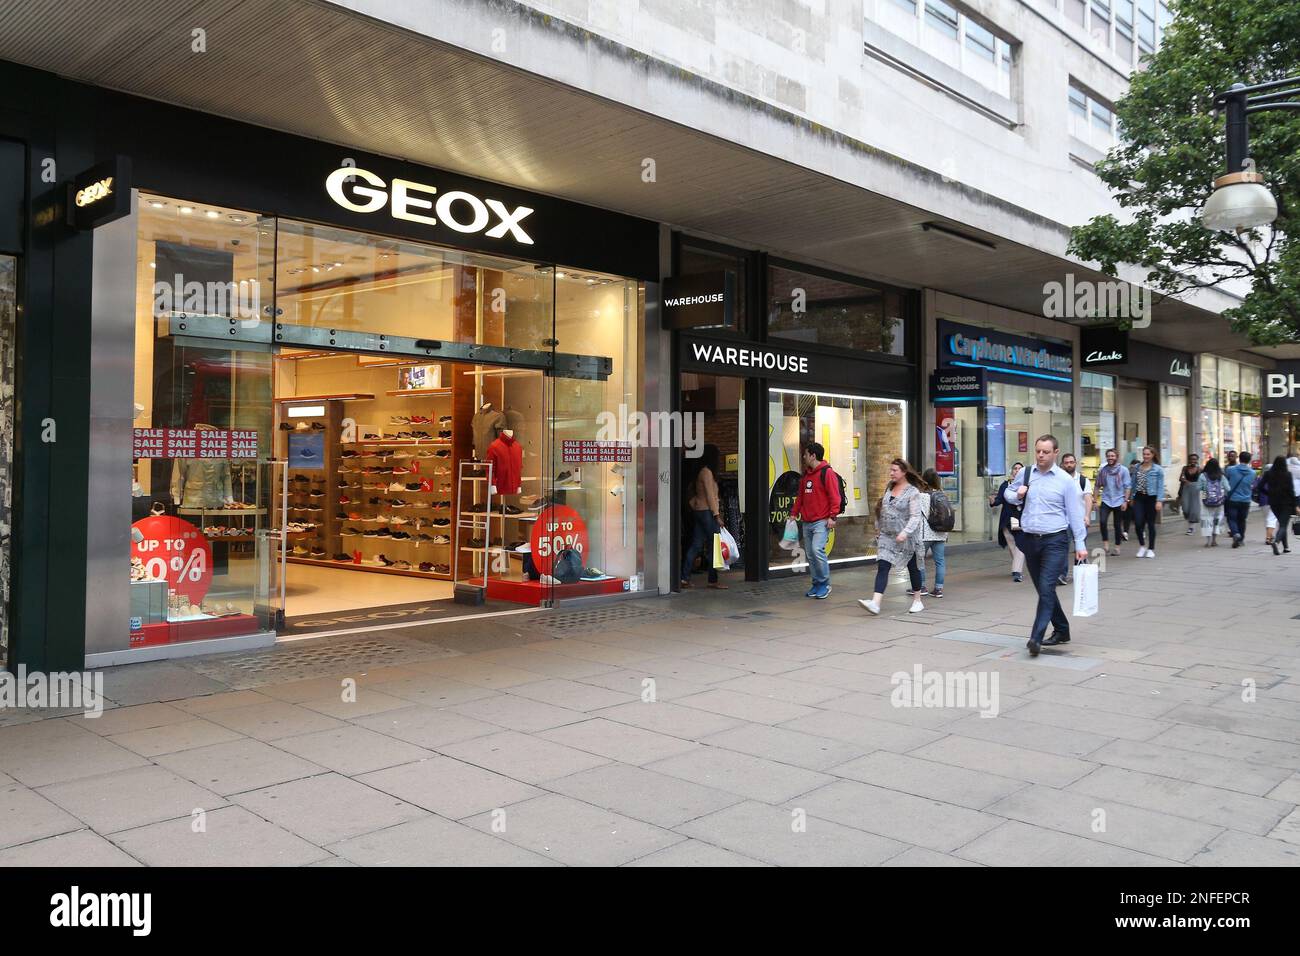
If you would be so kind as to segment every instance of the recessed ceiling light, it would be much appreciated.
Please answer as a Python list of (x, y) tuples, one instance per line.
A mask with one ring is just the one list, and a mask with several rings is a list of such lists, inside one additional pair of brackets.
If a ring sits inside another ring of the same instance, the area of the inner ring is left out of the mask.
[(319, 273), (320, 269), (321, 268), (317, 266), (313, 266), (311, 267), (313, 272)]
[(154, 208), (161, 208), (167, 205), (166, 201), (158, 200), (150, 200), (149, 205)]
[(333, 266), (336, 267), (342, 267), (344, 262), (338, 261), (334, 262), (333, 261)]
[(566, 278), (566, 273), (561, 271), (557, 271), (554, 276), (558, 279), (562, 279)]
[(179, 211), (183, 214), (190, 214), (194, 211), (193, 207), (187, 206), (179, 206)]
[(209, 218), (219, 218), (220, 214), (214, 210), (206, 210), (205, 215)]
[(247, 217), (243, 215), (237, 214), (229, 214), (228, 217), (230, 220), (236, 223), (243, 223), (247, 221)]
[(156, 263), (151, 261), (149, 264), (150, 269), (156, 268)]

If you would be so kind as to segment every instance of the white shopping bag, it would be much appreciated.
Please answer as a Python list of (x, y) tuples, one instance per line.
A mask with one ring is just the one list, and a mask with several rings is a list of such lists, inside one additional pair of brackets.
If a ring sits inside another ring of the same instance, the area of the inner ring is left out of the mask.
[(720, 527), (721, 546), (722, 568), (729, 569), (734, 562), (738, 559), (738, 547), (734, 538), (727, 528)]
[(799, 531), (798, 522), (792, 518), (786, 520), (784, 532), (781, 540), (778, 545), (780, 549), (791, 551), (795, 550), (799, 544)]
[(1087, 617), (1097, 615), (1099, 607), (1099, 568), (1092, 564), (1079, 564), (1074, 567), (1074, 602), (1073, 617)]

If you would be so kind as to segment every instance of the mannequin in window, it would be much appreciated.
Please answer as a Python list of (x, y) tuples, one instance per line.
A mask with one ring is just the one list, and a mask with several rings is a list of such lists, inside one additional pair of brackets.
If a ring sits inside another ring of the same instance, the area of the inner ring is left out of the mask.
[(474, 456), (481, 460), (487, 460), (488, 451), (500, 431), (508, 426), (505, 416), (489, 402), (484, 402), (472, 418), (471, 425), (474, 444)]
[(507, 428), (502, 430), (494, 442), (488, 447), (487, 460), (492, 465), (492, 494), (517, 495), (521, 489), (522, 463), (522, 446), (515, 438), (514, 429)]
[[(206, 458), (178, 459), (174, 461), (171, 482), (171, 495), (177, 506), (183, 508), (222, 509), (233, 503), (230, 462), (226, 459)], [(213, 429), (212, 425), (196, 425), (197, 430)]]

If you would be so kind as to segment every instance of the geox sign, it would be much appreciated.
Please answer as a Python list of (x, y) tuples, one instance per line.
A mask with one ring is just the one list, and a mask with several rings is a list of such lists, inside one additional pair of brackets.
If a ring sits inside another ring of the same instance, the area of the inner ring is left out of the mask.
[(393, 178), (391, 186), (376, 174), (358, 167), (345, 166), (334, 170), (326, 178), (326, 191), (336, 204), (354, 213), (375, 213), (387, 205), (393, 218), (435, 226), (441, 225), (462, 234), (482, 233), (487, 237), (496, 239), (510, 236), (517, 243), (533, 246), (534, 240), (520, 224), (535, 210), (526, 206), (510, 208), (499, 200), (479, 197), (463, 190), (448, 191), (439, 195), (437, 187), (400, 178)]

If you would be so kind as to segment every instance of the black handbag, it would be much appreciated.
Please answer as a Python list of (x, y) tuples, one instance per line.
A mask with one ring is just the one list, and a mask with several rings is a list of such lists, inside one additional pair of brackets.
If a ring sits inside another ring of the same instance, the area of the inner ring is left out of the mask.
[(1300, 538), (1300, 518), (1293, 520), (1291, 527), (1292, 534)]

